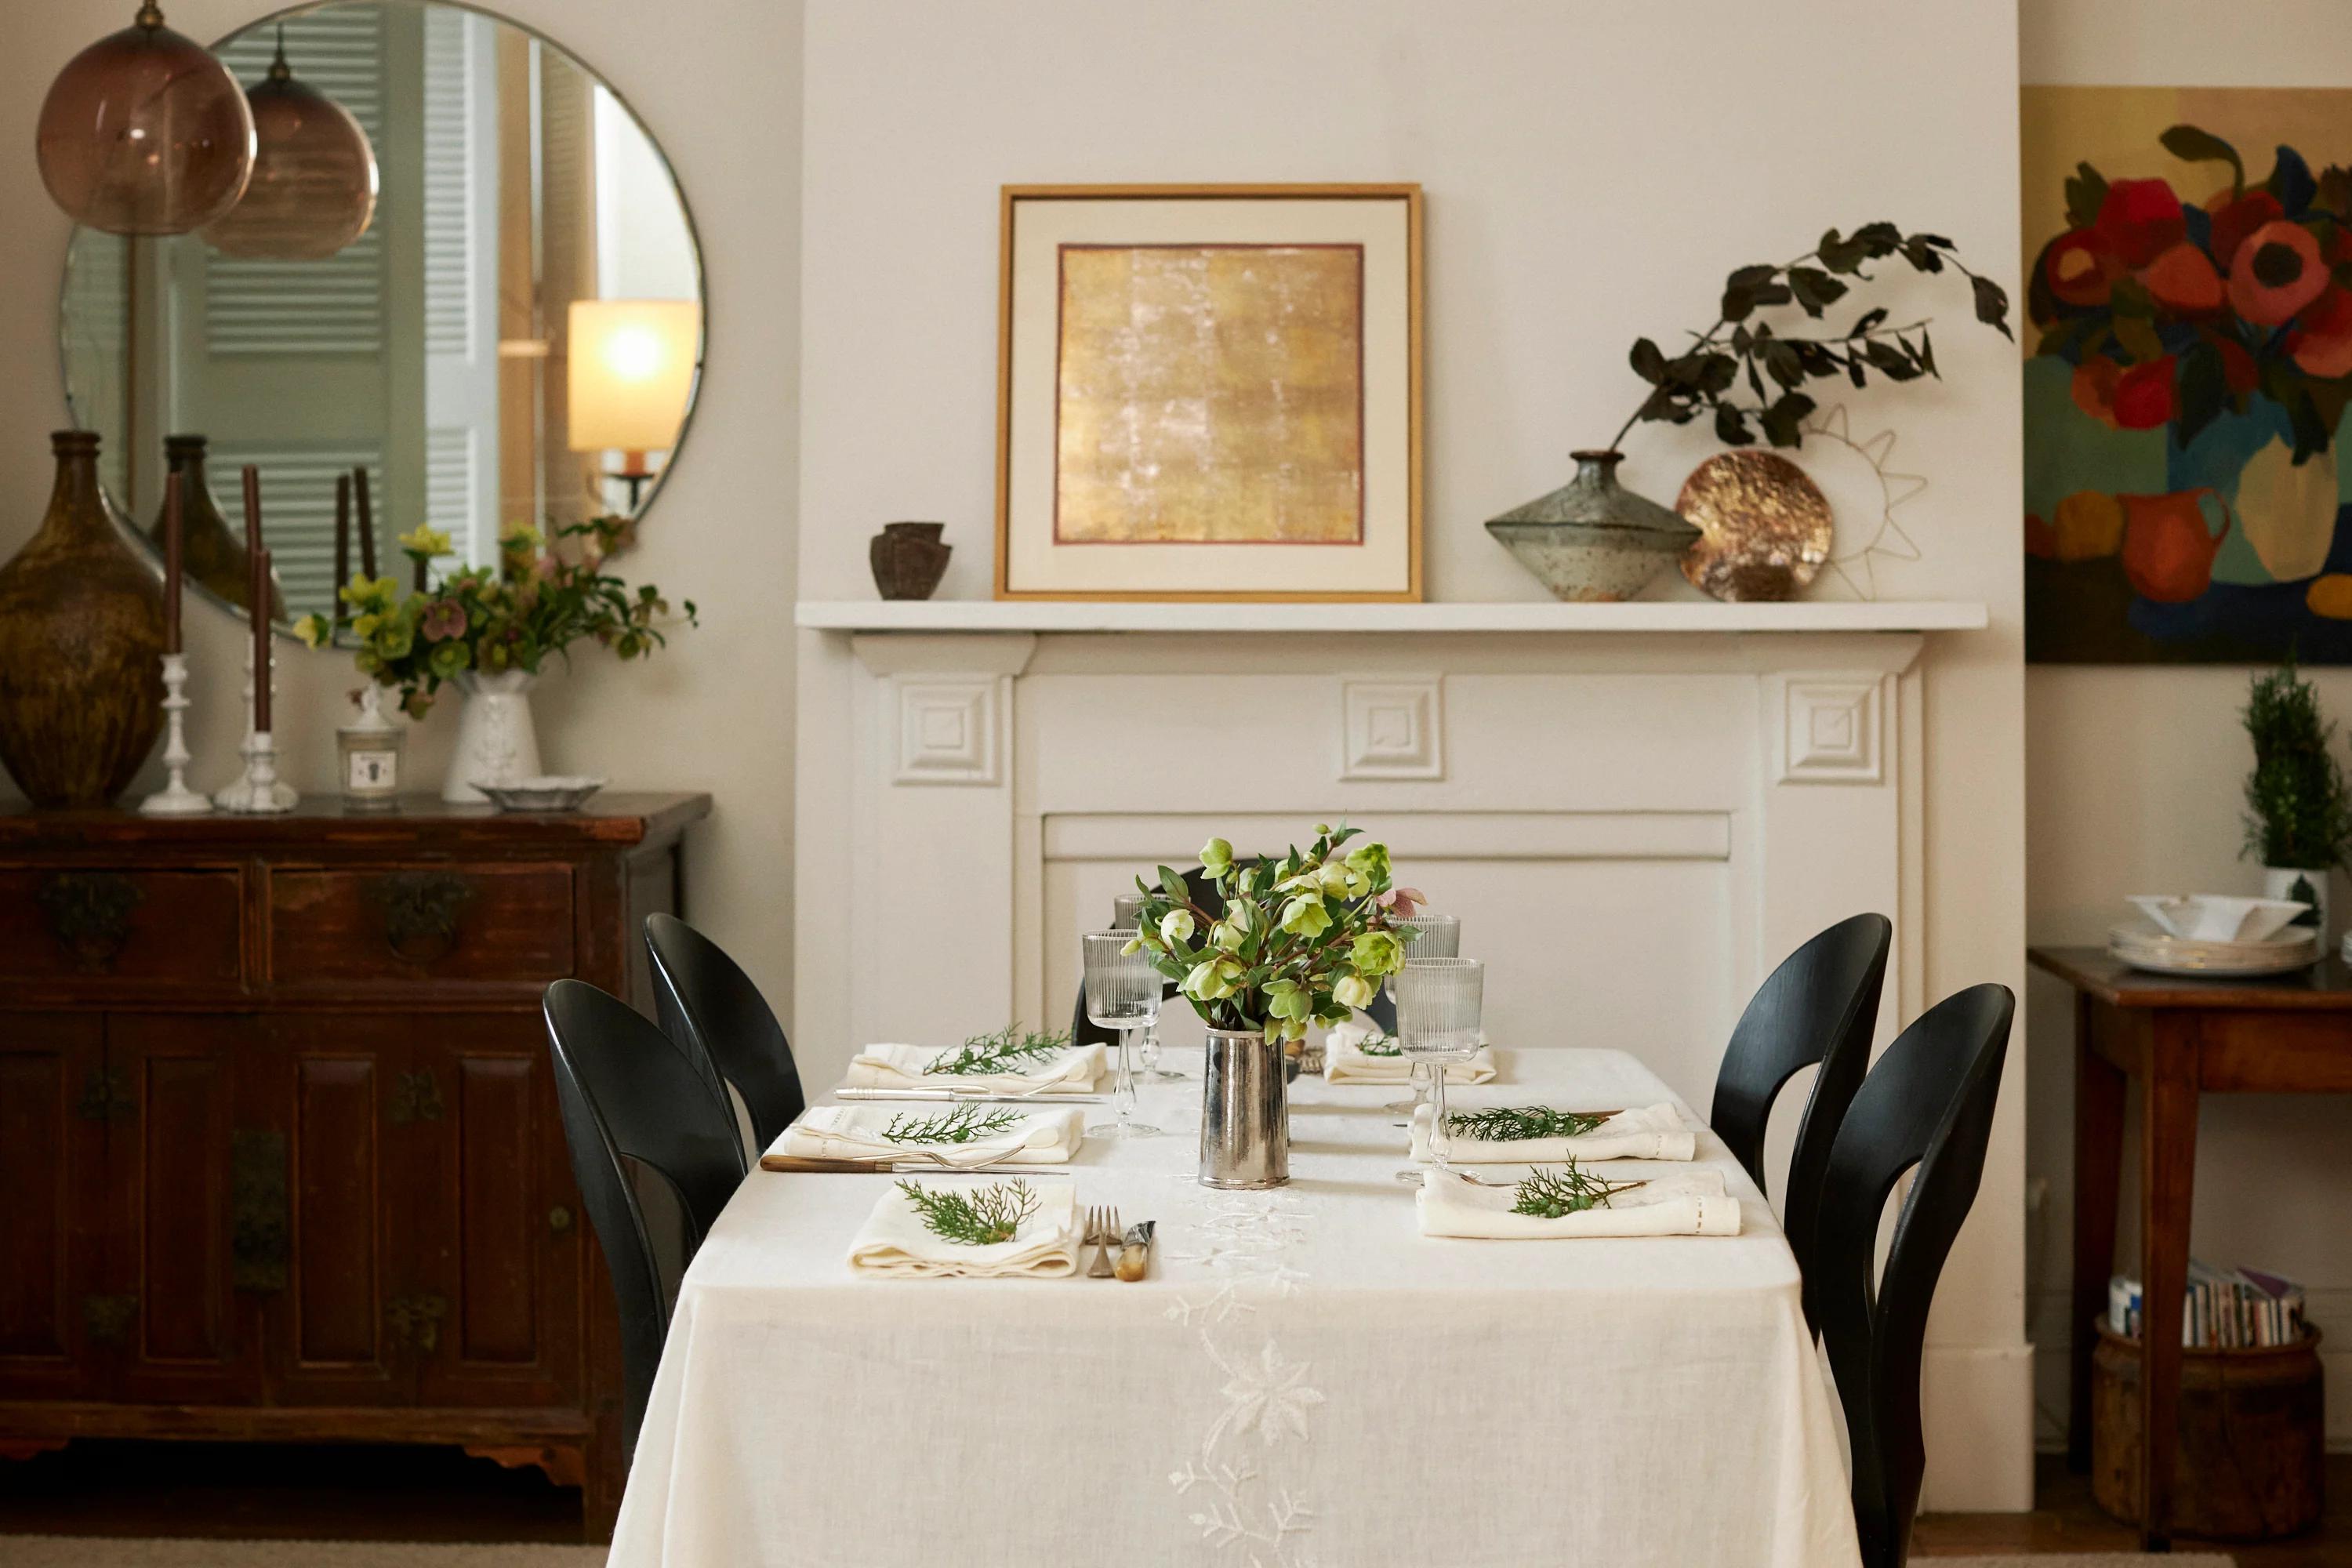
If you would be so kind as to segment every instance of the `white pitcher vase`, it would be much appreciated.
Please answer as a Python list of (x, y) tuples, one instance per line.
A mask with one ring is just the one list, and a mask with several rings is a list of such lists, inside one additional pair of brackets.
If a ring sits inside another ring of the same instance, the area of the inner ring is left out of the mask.
[(476, 785), (483, 781), (501, 784), (541, 775), (541, 768), (529, 695), (535, 678), (527, 672), (512, 669), (492, 673), (467, 670), (454, 677), (454, 683), (464, 695), (456, 747), (445, 780), (442, 799), (453, 803), (485, 804), (488, 799)]

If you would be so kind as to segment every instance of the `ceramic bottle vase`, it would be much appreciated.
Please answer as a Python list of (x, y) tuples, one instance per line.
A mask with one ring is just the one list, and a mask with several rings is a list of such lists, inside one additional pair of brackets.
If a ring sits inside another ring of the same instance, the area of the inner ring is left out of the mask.
[(1700, 530), (1670, 509), (1621, 487), (1615, 474), (1622, 455), (1613, 450), (1580, 450), (1571, 454), (1578, 471), (1569, 484), (1486, 521), (1486, 529), (1560, 601), (1609, 602), (1630, 598), (1703, 537)]
[(39, 531), (0, 572), (0, 760), (35, 807), (87, 807), (109, 805), (128, 787), (157, 740), (163, 719), (163, 599), (160, 581), (119, 531), (97, 474), (98, 436), (69, 430), (52, 437), (58, 475)]
[[(205, 474), (206, 436), (184, 433), (164, 437), (167, 471), (181, 475), (184, 501), (184, 556), (186, 576), (242, 613), (249, 596), (249, 565), (241, 529), (233, 529), (222, 514), (208, 486)], [(288, 620), (282, 590), (273, 570), (270, 611), (273, 624)], [(161, 552), (164, 534), (164, 517), (160, 508), (148, 533)]]

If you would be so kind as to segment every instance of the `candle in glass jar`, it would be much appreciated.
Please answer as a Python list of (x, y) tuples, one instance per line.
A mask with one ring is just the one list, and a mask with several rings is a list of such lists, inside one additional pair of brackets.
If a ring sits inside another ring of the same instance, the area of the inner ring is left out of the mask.
[(164, 651), (169, 655), (182, 652), (182, 593), (184, 572), (184, 532), (182, 476), (176, 469), (166, 476), (164, 518), (165, 528)]

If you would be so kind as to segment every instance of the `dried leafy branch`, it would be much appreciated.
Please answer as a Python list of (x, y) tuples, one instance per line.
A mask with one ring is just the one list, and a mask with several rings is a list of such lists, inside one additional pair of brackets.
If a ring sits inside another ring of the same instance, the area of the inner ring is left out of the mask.
[(1845, 235), (1829, 229), (1814, 250), (1784, 264), (1743, 266), (1727, 276), (1718, 321), (1682, 352), (1670, 356), (1648, 337), (1636, 340), (1628, 360), (1651, 390), (1612, 442), (1616, 447), (1638, 422), (1685, 424), (1710, 412), (1717, 438), (1733, 447), (1751, 445), (1759, 433), (1775, 447), (1801, 446), (1803, 422), (1818, 405), (1803, 389), (1809, 382), (1843, 377), (1855, 388), (1866, 387), (1873, 373), (1893, 383), (1939, 375), (1926, 320), (1890, 327), (1885, 308), (1865, 310), (1844, 332), (1787, 336), (1756, 316), (1760, 310), (1792, 304), (1817, 321), (1857, 286), (1875, 280), (1868, 264), (1895, 257), (1920, 273), (1958, 272), (1970, 281), (1976, 318), (2010, 336), (2007, 294), (1998, 284), (1964, 266), (1948, 238), (1930, 233), (1905, 234), (1893, 224), (1875, 221)]
[(1040, 1197), (1025, 1182), (1017, 1178), (976, 1188), (926, 1188), (914, 1182), (902, 1180), (896, 1184), (914, 1206), (926, 1227), (947, 1241), (961, 1245), (984, 1246), (1013, 1240), (1022, 1225), (1037, 1211)]

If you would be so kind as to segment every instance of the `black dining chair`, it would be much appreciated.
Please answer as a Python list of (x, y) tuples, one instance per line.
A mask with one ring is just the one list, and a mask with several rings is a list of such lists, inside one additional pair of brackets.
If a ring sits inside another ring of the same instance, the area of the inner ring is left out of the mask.
[[(1114, 1048), (1118, 1041), (1118, 1033), (1094, 1025), (1087, 1015), (1083, 977), (1081, 977), (1075, 1001), (1071, 1031), (1074, 1045), (1101, 1044)], [(1202, 866), (1194, 866), (1181, 872), (1188, 886), (1193, 903), (1214, 919), (1223, 917), (1224, 900)], [(1179, 994), (1177, 984), (1171, 981), (1163, 983), (1163, 1001), (1175, 998)]]
[(1892, 925), (1885, 916), (1867, 912), (1843, 920), (1808, 940), (1779, 965), (1752, 997), (1733, 1032), (1718, 1073), (1709, 1123), (1762, 1191), (1769, 1192), (1764, 1160), (1767, 1130), (1774, 1103), (1788, 1080), (1807, 1065), (1820, 1066), (1795, 1137), (1783, 1192), (1782, 1226), (1805, 1276), (1804, 1307), (1809, 1326), (1818, 1323), (1810, 1279), (1819, 1194), (1833, 1137), (1867, 1068), (1891, 944)]
[[(1864, 1568), (1903, 1568), (1924, 1469), (1919, 1394), (1924, 1336), (1930, 1302), (1942, 1266), (1979, 1190), (2014, 1010), (2014, 996), (2002, 985), (1985, 984), (1958, 992), (1923, 1014), (1888, 1047), (1854, 1096), (1830, 1152), (1811, 1269), (1822, 1335), (1846, 1418), (1852, 1454), (1853, 1498)], [(1901, 1205), (1882, 1270), (1877, 1262), (1877, 1240), (1886, 1199), (1898, 1180), (1916, 1166), (1917, 1173)]]
[(771, 1147), (806, 1104), (786, 1033), (753, 981), (717, 943), (672, 914), (656, 913), (645, 921), (644, 934), (650, 956), (657, 1013), (663, 1032), (695, 1061), (724, 1100), (729, 1086), (742, 1101), (761, 1151)]
[(624, 1446), (633, 1452), (684, 1271), (747, 1170), (732, 1110), (655, 1024), (615, 997), (579, 980), (564, 979), (549, 985), (543, 1002), (559, 1103), (575, 1181), (609, 1269), (618, 1303), (625, 1384)]

